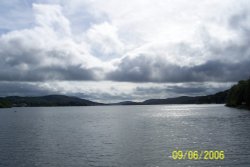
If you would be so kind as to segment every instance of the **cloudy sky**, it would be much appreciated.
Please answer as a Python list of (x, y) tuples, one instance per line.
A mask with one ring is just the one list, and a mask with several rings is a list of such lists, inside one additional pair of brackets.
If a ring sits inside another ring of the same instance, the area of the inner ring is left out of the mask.
[(205, 95), (227, 89), (238, 80), (250, 78), (250, 5), (249, 0), (158, 0), (69, 0), (0, 0), (0, 96), (8, 96), (12, 95), (31, 96), (53, 94), (61, 94), (72, 95), (91, 100), (103, 102), (112, 102), (126, 100), (132, 100), (139, 101), (151, 98), (162, 98), (186, 95)]

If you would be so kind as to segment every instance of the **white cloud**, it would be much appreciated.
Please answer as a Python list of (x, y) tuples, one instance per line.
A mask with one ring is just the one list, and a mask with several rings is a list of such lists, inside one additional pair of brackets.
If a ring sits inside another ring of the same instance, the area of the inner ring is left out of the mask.
[(123, 44), (119, 38), (117, 32), (117, 28), (114, 26), (106, 22), (102, 23), (93, 25), (87, 32), (86, 35), (90, 44), (92, 50), (94, 54), (95, 55), (104, 60), (106, 60), (112, 58), (116, 58), (122, 55), (123, 53), (124, 48)]
[(61, 6), (57, 5), (49, 5), (33, 4), (33, 9), (35, 14), (36, 24), (44, 29), (51, 29), (54, 31), (52, 32), (58, 33), (58, 38), (60, 34), (62, 37), (69, 36), (71, 35), (70, 24), (69, 20), (62, 14), (61, 9), (62, 11)]

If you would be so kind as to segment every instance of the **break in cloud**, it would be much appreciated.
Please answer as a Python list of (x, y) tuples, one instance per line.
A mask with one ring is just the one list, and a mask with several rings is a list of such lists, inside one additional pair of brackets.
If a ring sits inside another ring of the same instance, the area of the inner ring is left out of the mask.
[(241, 79), (249, 78), (250, 50), (249, 44), (250, 28), (250, 4), (245, 0), (206, 0), (202, 1), (196, 0), (189, 1), (179, 0), (175, 1), (161, 0), (154, 1), (150, 0), (107, 1), (89, 0), (80, 1), (76, 0), (69, 1), (61, 0), (50, 1), (44, 0), (2, 0), (0, 4), (0, 87), (1, 96), (14, 95), (42, 95), (55, 93), (73, 95), (94, 100), (107, 102), (117, 100), (143, 100), (149, 98), (160, 98), (184, 95), (202, 95), (215, 92), (229, 88), (232, 84)]

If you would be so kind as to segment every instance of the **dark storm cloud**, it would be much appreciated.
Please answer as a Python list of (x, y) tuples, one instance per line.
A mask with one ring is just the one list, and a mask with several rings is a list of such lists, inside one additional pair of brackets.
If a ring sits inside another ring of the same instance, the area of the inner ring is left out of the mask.
[(43, 50), (34, 44), (34, 46), (29, 45), (25, 47), (25, 40), (16, 37), (9, 40), (0, 39), (0, 81), (38, 81), (61, 80), (96, 80), (96, 73), (101, 70), (97, 68), (86, 68), (80, 64), (76, 64), (69, 63), (73, 60), (69, 59), (75, 55), (68, 56), (68, 53), (66, 53), (57, 49), (48, 51)]
[(112, 72), (107, 75), (108, 79), (118, 81), (141, 82), (194, 82), (215, 81), (220, 82), (237, 81), (241, 79), (244, 79), (250, 76), (249, 66), (250, 64), (250, 60), (242, 62), (235, 63), (216, 61), (209, 61), (203, 64), (190, 67), (185, 66), (183, 67), (167, 62), (163, 59), (159, 58), (154, 58), (141, 55), (137, 57), (133, 58), (124, 58), (121, 62), (116, 70)]
[(100, 70), (97, 68), (90, 68), (92, 60), (87, 52), (86, 48), (69, 37), (70, 35), (70, 25), (68, 20), (61, 11), (60, 5), (50, 5), (32, 4), (35, 19), (33, 25), (29, 28), (12, 31), (0, 35), (0, 81), (40, 81), (63, 80), (73, 81), (78, 80), (97, 80), (96, 72), (100, 76)]
[[(238, 40), (229, 40), (225, 42), (219, 42), (214, 36), (212, 37), (205, 29), (202, 36), (204, 48), (206, 54), (209, 55), (209, 59), (202, 64), (193, 66), (179, 66), (178, 62), (175, 64), (157, 56), (153, 57), (149, 55), (139, 55), (133, 58), (127, 57), (122, 59), (117, 68), (117, 69), (109, 73), (106, 78), (117, 81), (140, 82), (202, 82), (206, 81), (225, 82), (235, 82), (239, 80), (249, 78), (250, 74), (249, 66), (250, 66), (250, 25), (249, 23), (250, 19), (250, 13), (246, 11), (243, 11), (232, 16), (228, 21), (229, 28), (238, 35)], [(181, 43), (174, 48), (180, 53), (187, 55), (187, 57), (204, 54), (200, 51), (191, 48), (188, 43)]]
[(4, 69), (0, 71), (0, 80), (3, 81), (41, 81), (62, 80), (77, 81), (86, 80), (95, 80), (95, 70), (98, 70), (96, 69), (85, 69), (78, 66), (59, 67), (55, 66), (54, 67), (32, 68), (28, 70), (22, 71), (15, 68), (8, 67), (10, 68), (4, 68)]
[(74, 55), (67, 49), (64, 50), (64, 45), (60, 46), (60, 40), (56, 41), (56, 48), (50, 47), (41, 47), (39, 42), (40, 38), (35, 33), (37, 29), (31, 29), (30, 32), (24, 31), (9, 33), (0, 37), (0, 81), (40, 81), (61, 80), (74, 81), (97, 80), (101, 80), (100, 76), (107, 80), (116, 81), (141, 82), (203, 82), (207, 81), (222, 82), (234, 82), (239, 80), (248, 78), (250, 75), (249, 67), (250, 63), (250, 33), (249, 16), (249, 12), (245, 11), (234, 15), (228, 20), (228, 26), (239, 35), (240, 41), (217, 42), (210, 36), (204, 36), (205, 51), (193, 49), (189, 43), (182, 43), (176, 46), (176, 53), (184, 55), (183, 57), (194, 59), (205, 52), (212, 57), (202, 64), (191, 66), (181, 66), (177, 63), (170, 63), (165, 59), (157, 55), (153, 56), (146, 53), (132, 57), (127, 57), (123, 58), (113, 71), (104, 74), (105, 69), (97, 68), (88, 68), (84, 66), (89, 61), (87, 57), (79, 61), (79, 64), (76, 63), (79, 55)]
[(29, 96), (33, 96), (46, 95), (51, 94), (58, 93), (58, 92), (50, 90), (46, 88), (38, 86), (39, 85), (29, 83), (15, 82), (0, 82), (0, 95), (1, 97), (10, 96), (24, 96), (22, 95)]

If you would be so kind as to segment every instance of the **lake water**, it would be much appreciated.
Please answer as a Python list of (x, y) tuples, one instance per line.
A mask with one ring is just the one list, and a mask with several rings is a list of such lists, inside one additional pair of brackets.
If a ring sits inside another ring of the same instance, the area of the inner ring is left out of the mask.
[[(155, 105), (153, 106), (111, 106), (77, 107), (54, 107), (22, 108), (0, 109), (0, 167), (31, 167), (35, 166), (44, 167), (71, 167), (92, 166), (145, 167), (167, 166), (171, 167), (180, 166), (231, 166), (250, 167), (250, 111), (228, 108), (221, 105)], [(180, 150), (195, 150), (199, 151), (206, 150), (223, 150), (225, 153), (225, 160), (172, 160), (172, 151), (177, 149)]]

